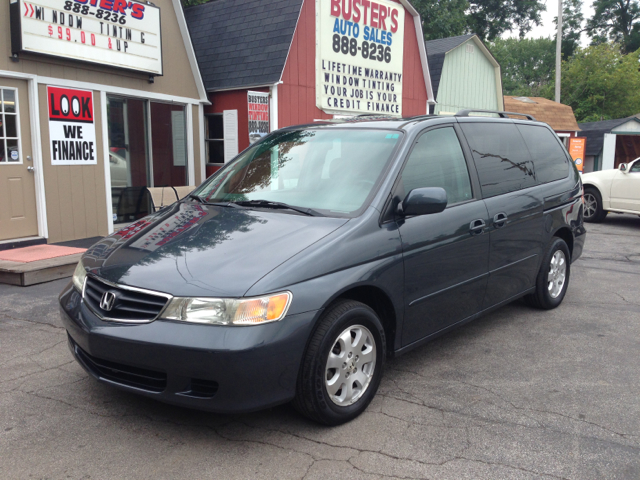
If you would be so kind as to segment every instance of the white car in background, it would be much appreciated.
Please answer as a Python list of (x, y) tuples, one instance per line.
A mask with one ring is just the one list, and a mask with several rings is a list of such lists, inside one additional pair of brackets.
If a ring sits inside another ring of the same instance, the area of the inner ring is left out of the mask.
[(640, 214), (640, 157), (627, 164), (620, 164), (619, 169), (607, 170), (589, 173), (582, 175), (582, 180), (584, 188), (584, 221), (589, 222), (602, 222), (609, 212)]

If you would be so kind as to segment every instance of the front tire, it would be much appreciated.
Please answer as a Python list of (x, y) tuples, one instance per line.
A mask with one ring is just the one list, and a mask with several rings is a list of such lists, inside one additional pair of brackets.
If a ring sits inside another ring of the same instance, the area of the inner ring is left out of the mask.
[(584, 208), (584, 222), (600, 223), (605, 219), (608, 213), (602, 206), (602, 198), (600, 192), (595, 188), (589, 187), (585, 188), (584, 199), (585, 203)]
[(566, 293), (568, 287), (570, 275), (570, 251), (565, 241), (555, 236), (550, 247), (542, 262), (536, 281), (536, 288), (535, 292), (526, 296), (525, 299), (528, 304), (534, 307), (547, 310), (555, 308), (560, 305)]
[(363, 303), (350, 300), (343, 300), (329, 308), (323, 315), (310, 341), (302, 363), (296, 394), (293, 404), (298, 411), (312, 420), (328, 425), (338, 425), (352, 420), (364, 411), (375, 395), (382, 377), (382, 370), (386, 354), (386, 340), (383, 326), (376, 313)]

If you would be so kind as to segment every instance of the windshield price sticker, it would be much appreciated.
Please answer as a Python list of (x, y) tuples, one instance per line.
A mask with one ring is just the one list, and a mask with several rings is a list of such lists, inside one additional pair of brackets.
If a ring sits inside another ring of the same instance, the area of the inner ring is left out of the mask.
[(402, 116), (402, 88), (404, 41), (404, 9), (401, 4), (385, 0), (316, 0), (317, 17), (316, 78), (316, 103), (319, 108), (329, 113), (354, 115), (361, 114), (380, 114)]
[(20, 0), (20, 50), (28, 51), (140, 71), (156, 75), (162, 75), (162, 52), (160, 24), (160, 9), (152, 5), (129, 0), (37, 0), (37, 3), (25, 0)]

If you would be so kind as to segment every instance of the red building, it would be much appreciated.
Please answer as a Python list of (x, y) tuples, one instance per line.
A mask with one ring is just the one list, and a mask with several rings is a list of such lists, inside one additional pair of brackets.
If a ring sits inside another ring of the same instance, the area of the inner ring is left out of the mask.
[(344, 116), (365, 115), (387, 115), (409, 117), (428, 113), (428, 104), (434, 104), (420, 16), (407, 0), (279, 0), (267, 2), (257, 0), (217, 0), (186, 9), (185, 14), (202, 75), (211, 105), (204, 107), (205, 125), (207, 176), (263, 135), (278, 128)]

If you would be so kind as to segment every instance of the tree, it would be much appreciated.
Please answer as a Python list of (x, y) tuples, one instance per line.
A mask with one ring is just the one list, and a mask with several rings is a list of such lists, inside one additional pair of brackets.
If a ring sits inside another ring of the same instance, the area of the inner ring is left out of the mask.
[[(581, 34), (584, 30), (583, 26), (584, 18), (582, 12), (583, 0), (563, 0), (564, 4), (563, 11), (562, 51), (562, 57), (566, 60), (572, 56), (579, 47)], [(553, 18), (557, 30), (557, 23), (558, 19), (557, 16)]]
[(568, 61), (563, 62), (562, 81), (563, 102), (571, 106), (579, 122), (596, 121), (627, 117), (640, 112), (640, 73), (638, 69), (640, 50), (623, 56), (619, 45), (609, 43), (593, 46), (578, 50)]
[(552, 99), (554, 85), (555, 71), (555, 41), (549, 38), (523, 39), (508, 38), (506, 39), (497, 39), (488, 47), (501, 66), (504, 94), (518, 96), (540, 96)]
[(481, 39), (493, 40), (507, 31), (517, 30), (521, 38), (532, 29), (533, 25), (540, 25), (541, 21), (540, 13), (547, 9), (542, 1), (534, 0), (415, 0), (413, 4), (421, 15), (426, 40), (430, 40), (469, 33), (476, 33)]
[(586, 29), (588, 34), (592, 39), (592, 44), (596, 45), (611, 40), (620, 44), (624, 53), (632, 52), (640, 48), (640, 7), (637, 0), (595, 0), (593, 4), (594, 14), (592, 18), (588, 20)]
[(423, 24), (423, 28), (425, 40), (431, 40), (461, 35), (466, 33), (467, 23), (466, 11), (469, 6), (467, 0), (418, 0), (413, 2), (414, 7), (419, 11)]
[(492, 41), (508, 31), (517, 30), (521, 39), (531, 30), (533, 26), (541, 24), (541, 12), (546, 11), (546, 7), (543, 2), (536, 0), (476, 0), (470, 2), (470, 7), (468, 13), (468, 23), (467, 30), (478, 35), (482, 39)]

